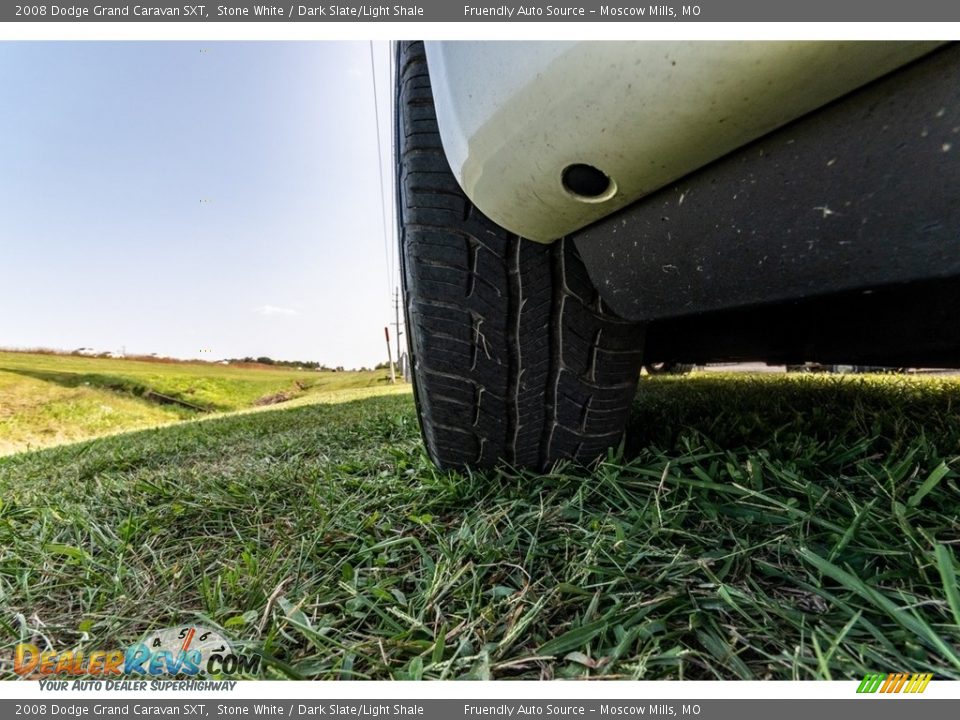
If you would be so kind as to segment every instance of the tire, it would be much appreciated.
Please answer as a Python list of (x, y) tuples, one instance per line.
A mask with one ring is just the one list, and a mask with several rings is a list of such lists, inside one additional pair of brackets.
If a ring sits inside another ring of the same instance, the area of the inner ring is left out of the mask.
[(587, 463), (621, 441), (642, 364), (643, 326), (613, 316), (596, 292), (571, 241), (562, 239), (548, 245), (527, 241), (497, 226), (470, 204), (447, 164), (439, 136), (423, 44), (419, 42), (398, 43), (396, 137), (400, 247), (408, 341), (416, 405), (425, 445), (432, 460), (443, 469), (490, 468), (504, 462), (515, 467), (546, 469), (562, 458)]

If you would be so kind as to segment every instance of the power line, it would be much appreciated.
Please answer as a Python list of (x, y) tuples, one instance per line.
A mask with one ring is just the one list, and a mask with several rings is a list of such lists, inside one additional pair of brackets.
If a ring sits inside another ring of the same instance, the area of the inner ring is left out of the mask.
[(391, 275), (396, 281), (399, 271), (399, 245), (398, 230), (399, 226), (398, 207), (399, 198), (397, 185), (398, 181), (395, 166), (397, 156), (396, 152), (397, 110), (396, 106), (397, 94), (396, 86), (398, 71), (396, 64), (397, 54), (394, 40), (388, 44), (388, 55), (390, 91), (388, 95), (391, 122), (392, 126), (389, 134), (390, 146), (390, 165), (391, 171), (389, 175), (390, 192), (391, 228)]
[(381, 136), (381, 128), (379, 114), (379, 105), (377, 93), (376, 67), (374, 53), (374, 45), (371, 39), (369, 43), (375, 117), (377, 144), (378, 170), (385, 257), (387, 276), (387, 289), (388, 297), (392, 294), (394, 273), (393, 260), (393, 255), (390, 248), (391, 242), (391, 236), (388, 229), (388, 214), (384, 184), (383, 158)]

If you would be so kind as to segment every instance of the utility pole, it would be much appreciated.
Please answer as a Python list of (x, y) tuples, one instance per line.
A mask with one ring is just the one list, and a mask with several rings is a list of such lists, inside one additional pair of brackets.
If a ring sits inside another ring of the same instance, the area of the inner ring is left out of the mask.
[(384, 330), (388, 355), (388, 359), (390, 371), (391, 384), (395, 384), (396, 380), (395, 372), (392, 355), (392, 352), (390, 344), (389, 331), (388, 326), (384, 326)]
[(402, 356), (400, 340), (401, 335), (399, 315), (400, 303), (399, 289), (395, 287), (395, 323), (394, 323), (396, 335), (396, 356), (398, 364), (402, 364)]

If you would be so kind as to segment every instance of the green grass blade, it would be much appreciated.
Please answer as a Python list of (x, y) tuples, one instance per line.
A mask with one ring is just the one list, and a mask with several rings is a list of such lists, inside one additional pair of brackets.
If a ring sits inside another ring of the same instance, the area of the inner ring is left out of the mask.
[(946, 462), (941, 462), (930, 474), (913, 495), (907, 500), (907, 505), (912, 508), (918, 506), (925, 496), (929, 494), (950, 471), (950, 469)]
[(890, 618), (910, 631), (919, 639), (941, 652), (956, 669), (960, 669), (960, 657), (955, 649), (951, 647), (924, 621), (902, 609), (880, 592), (870, 587), (857, 577), (802, 547), (797, 551), (800, 556), (827, 576), (831, 578), (887, 614)]
[(960, 589), (958, 589), (958, 580), (955, 568), (955, 561), (950, 548), (942, 544), (938, 544), (935, 548), (935, 555), (946, 598), (951, 609), (956, 627), (960, 630)]

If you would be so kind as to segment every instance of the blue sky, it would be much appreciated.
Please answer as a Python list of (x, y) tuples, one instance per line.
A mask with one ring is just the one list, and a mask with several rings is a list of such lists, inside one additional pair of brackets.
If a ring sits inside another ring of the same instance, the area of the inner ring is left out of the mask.
[[(211, 358), (264, 355), (354, 367), (384, 361), (383, 325), (393, 321), (388, 264), (384, 246), (369, 43), (245, 43), (139, 42), (105, 43), (0, 43), (0, 347), (80, 348)], [(384, 155), (389, 155), (387, 46), (375, 44)]]

